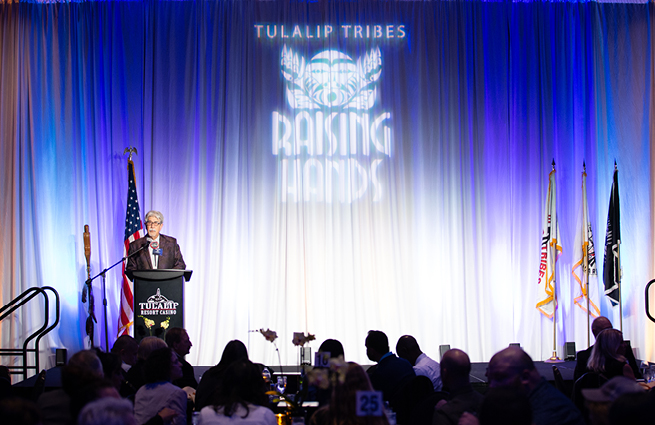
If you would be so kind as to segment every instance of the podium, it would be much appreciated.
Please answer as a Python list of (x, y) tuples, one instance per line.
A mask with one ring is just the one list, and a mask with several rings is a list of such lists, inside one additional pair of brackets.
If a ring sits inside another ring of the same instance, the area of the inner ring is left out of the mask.
[(134, 338), (138, 341), (147, 336), (153, 336), (165, 338), (167, 328), (178, 327), (184, 328), (184, 282), (190, 280), (192, 270), (162, 269), (150, 269), (148, 270), (134, 270), (126, 271), (126, 275), (134, 284), (134, 302), (133, 306), (134, 316)]

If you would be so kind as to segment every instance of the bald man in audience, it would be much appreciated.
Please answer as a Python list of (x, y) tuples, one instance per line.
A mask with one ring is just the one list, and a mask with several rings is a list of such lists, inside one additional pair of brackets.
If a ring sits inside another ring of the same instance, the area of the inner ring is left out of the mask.
[(452, 349), (443, 354), (440, 365), (441, 379), (443, 383), (443, 389), (449, 393), (447, 400), (438, 403), (433, 416), (433, 425), (456, 425), (464, 412), (475, 414), (482, 402), (483, 396), (472, 388), (469, 378), (471, 369), (471, 365), (469, 357), (464, 351), (457, 349)]
[(490, 361), (487, 372), (490, 388), (514, 388), (527, 395), (533, 411), (533, 419), (534, 425), (583, 425), (584, 421), (580, 412), (567, 396), (558, 390), (539, 374), (530, 356), (518, 347), (509, 347), (495, 354)]
[[(594, 346), (593, 343), (588, 349), (578, 352), (576, 359), (576, 366), (574, 372), (574, 380), (578, 380), (582, 375), (588, 372), (587, 364)], [(595, 338), (604, 330), (613, 328), (612, 324), (609, 319), (603, 316), (601, 316), (593, 320), (591, 327), (591, 331)], [(639, 379), (644, 378), (638, 368), (632, 349), (627, 345), (625, 356), (636, 378)]]
[(433, 385), (434, 391), (440, 391), (442, 386), (442, 380), (440, 374), (440, 368), (439, 363), (432, 359), (422, 352), (415, 338), (410, 335), (405, 335), (398, 339), (396, 349), (398, 357), (405, 359), (410, 362), (417, 376), (425, 376), (429, 378)]

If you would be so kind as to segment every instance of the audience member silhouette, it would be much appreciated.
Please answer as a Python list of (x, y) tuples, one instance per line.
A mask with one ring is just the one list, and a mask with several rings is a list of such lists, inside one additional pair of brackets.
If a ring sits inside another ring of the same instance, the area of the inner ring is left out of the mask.
[(389, 402), (394, 409), (397, 407), (400, 390), (416, 376), (411, 364), (406, 360), (398, 357), (389, 351), (388, 338), (383, 332), (375, 330), (370, 330), (366, 339), (367, 355), (369, 359), (377, 363), (377, 365), (373, 366), (367, 370), (372, 385), (377, 391), (382, 391), (384, 400)]
[(8, 367), (4, 365), (0, 365), (0, 401), (4, 398), (9, 397), (11, 393), (11, 378)]
[(76, 394), (79, 389), (88, 385), (92, 382), (102, 380), (104, 375), (101, 362), (94, 350), (83, 350), (74, 354), (69, 360), (68, 365), (62, 368), (62, 388), (51, 391), (44, 392), (37, 401), (37, 405), (44, 425), (61, 425), (73, 423), (75, 418), (72, 414), (71, 398)]
[(627, 393), (620, 396), (611, 404), (609, 411), (609, 421), (611, 425), (624, 425), (645, 424), (653, 420), (653, 406), (655, 406), (655, 391), (651, 389), (649, 392)]
[[(500, 351), (491, 358), (487, 372), (489, 390), (484, 398), (472, 388), (469, 380), (471, 365), (468, 355), (457, 348), (447, 351), (439, 364), (428, 359), (412, 336), (406, 335), (399, 339), (396, 347), (399, 358), (389, 351), (388, 340), (384, 332), (371, 330), (366, 337), (367, 357), (378, 364), (367, 371), (352, 361), (334, 382), (328, 405), (320, 408), (311, 418), (312, 425), (387, 425), (387, 417), (356, 417), (356, 391), (378, 390), (398, 413), (399, 423), (415, 425), (431, 424), (583, 425), (583, 417), (570, 400), (541, 377), (529, 355), (518, 347), (510, 347)], [(183, 376), (181, 362), (191, 346), (186, 330), (177, 327), (168, 347), (161, 338), (145, 337), (137, 350), (138, 359), (127, 375), (147, 383), (137, 391), (133, 413), (129, 402), (121, 400), (117, 390), (125, 362), (118, 353), (128, 356), (134, 341), (126, 337), (114, 344), (115, 354), (94, 350), (84, 350), (73, 355), (62, 371), (62, 389), (41, 394), (37, 405), (25, 405), (23, 401), (14, 399), (0, 400), (0, 416), (3, 424), (22, 423), (101, 425), (128, 424), (151, 425), (167, 423), (185, 424), (187, 420), (187, 393), (171, 382)], [(197, 405), (204, 425), (241, 423), (251, 425), (275, 425), (277, 421), (272, 411), (266, 407), (268, 399), (260, 368), (248, 360), (248, 351), (242, 342), (234, 339), (225, 346), (220, 362), (205, 373), (197, 392)], [(613, 329), (606, 318), (599, 318), (591, 325), (597, 340), (589, 352), (586, 369), (610, 380), (598, 390), (583, 389), (591, 425), (643, 423), (650, 419), (655, 392), (644, 393), (635, 380), (621, 332)], [(419, 367), (426, 361), (439, 366), (439, 379), (444, 391), (434, 393), (435, 380)], [(320, 352), (330, 352), (331, 357), (342, 357), (344, 351), (340, 341), (328, 339), (321, 345)], [(445, 399), (432, 408), (441, 397)]]
[(396, 350), (398, 357), (408, 360), (412, 366), (417, 376), (427, 376), (431, 381), (433, 385), (434, 391), (440, 391), (442, 388), (442, 380), (440, 374), (440, 368), (439, 363), (432, 359), (422, 352), (415, 338), (410, 335), (405, 335), (400, 337), (396, 346)]
[(462, 414), (466, 412), (476, 414), (483, 399), (483, 396), (472, 388), (469, 380), (471, 369), (471, 365), (469, 357), (464, 351), (457, 349), (452, 349), (445, 352), (440, 364), (443, 387), (448, 394), (445, 402), (438, 404), (433, 417), (433, 425), (450, 425), (457, 424)]
[(189, 353), (192, 346), (189, 336), (186, 330), (182, 328), (170, 328), (166, 333), (166, 342), (169, 347), (173, 349), (178, 358), (182, 367), (183, 376), (180, 378), (173, 381), (173, 384), (181, 388), (188, 387), (195, 389), (197, 388), (198, 384), (194, 374), (193, 366), (186, 361), (184, 357)]
[(344, 377), (337, 380), (337, 384), (333, 389), (330, 404), (320, 408), (315, 412), (310, 421), (310, 425), (388, 425), (389, 423), (386, 416), (376, 417), (358, 417), (356, 413), (357, 391), (372, 391), (372, 386), (367, 374), (361, 366), (350, 361)]
[(139, 344), (137, 354), (137, 361), (133, 367), (131, 367), (127, 373), (127, 382), (133, 387), (135, 391), (137, 390), (146, 383), (145, 372), (145, 363), (150, 354), (155, 350), (167, 347), (165, 341), (157, 337), (150, 336), (142, 339)]
[(632, 378), (621, 376), (616, 376), (605, 383), (599, 388), (583, 389), (582, 394), (585, 399), (585, 410), (588, 414), (588, 423), (592, 425), (609, 425), (609, 421), (610, 405), (614, 402), (621, 396), (625, 394), (642, 394), (646, 390)]
[(635, 376), (625, 357), (626, 347), (624, 343), (622, 333), (614, 329), (605, 329), (598, 334), (589, 359), (587, 363), (587, 369), (601, 375), (608, 380), (616, 376), (625, 376), (634, 380)]
[(258, 367), (247, 359), (240, 359), (231, 363), (225, 370), (223, 377), (223, 383), (213, 397), (211, 405), (203, 408), (200, 413), (200, 422), (204, 425), (215, 425), (244, 423), (250, 425), (275, 425), (277, 421), (274, 413), (265, 406), (268, 402), (268, 398), (265, 393), (265, 383)]
[(120, 357), (112, 353), (106, 353), (95, 347), (96, 354), (102, 363), (104, 378), (109, 381), (120, 391), (123, 380), (123, 370), (121, 367), (122, 363)]
[(195, 406), (195, 410), (199, 411), (206, 406), (210, 405), (212, 398), (217, 395), (223, 382), (225, 373), (228, 367), (237, 360), (248, 360), (248, 354), (247, 349), (241, 341), (237, 340), (231, 340), (225, 347), (220, 360), (218, 364), (209, 369), (204, 373), (196, 391)]
[(343, 344), (342, 346), (341, 342), (335, 339), (327, 339), (319, 346), (318, 352), (324, 352), (322, 353), (329, 352), (330, 354), (330, 358), (337, 358), (341, 355), (345, 359)]
[[(577, 381), (584, 373), (588, 372), (587, 364), (594, 346), (593, 344), (587, 349), (577, 353), (575, 370), (574, 371), (574, 381)], [(591, 331), (596, 339), (600, 332), (606, 329), (612, 329), (612, 324), (609, 319), (603, 316), (601, 316), (593, 320), (591, 327)], [(631, 367), (636, 378), (641, 379), (642, 377), (631, 348), (626, 344), (625, 356), (627, 359)]]
[(478, 417), (480, 425), (532, 425), (532, 409), (529, 401), (526, 395), (515, 388), (491, 388), (486, 394), (479, 408)]
[(122, 364), (122, 369), (126, 372), (137, 363), (137, 354), (139, 345), (135, 339), (128, 335), (121, 335), (115, 342), (110, 352), (120, 357)]
[(177, 356), (168, 346), (152, 352), (145, 363), (146, 385), (142, 386), (136, 393), (134, 410), (136, 419), (138, 424), (143, 424), (156, 415), (166, 406), (177, 413), (176, 424), (186, 424), (187, 393), (170, 382), (182, 376), (181, 366)]
[(70, 407), (72, 423), (76, 423), (80, 411), (89, 403), (102, 398), (113, 398), (120, 399), (121, 397), (114, 383), (106, 379), (102, 378), (83, 376), (78, 373), (75, 379), (71, 383), (71, 373), (69, 372), (66, 379), (63, 383), (65, 389), (71, 397)]
[(522, 392), (527, 396), (533, 411), (533, 420), (535, 425), (580, 425), (584, 423), (580, 412), (566, 396), (545, 380), (538, 372), (530, 356), (518, 347), (509, 347), (495, 354), (490, 361), (487, 373), (490, 388), (514, 388)]
[(3, 425), (37, 425), (42, 423), (38, 407), (33, 401), (17, 397), (7, 397), (0, 400), (0, 416)]
[[(307, 388), (306, 400), (317, 401), (321, 407), (328, 404), (330, 400), (332, 392), (332, 388), (322, 388), (312, 385)], [(318, 350), (319, 353), (330, 353), (330, 359), (338, 359), (340, 356), (342, 360), (345, 358), (343, 345), (337, 339), (326, 339), (320, 346)]]

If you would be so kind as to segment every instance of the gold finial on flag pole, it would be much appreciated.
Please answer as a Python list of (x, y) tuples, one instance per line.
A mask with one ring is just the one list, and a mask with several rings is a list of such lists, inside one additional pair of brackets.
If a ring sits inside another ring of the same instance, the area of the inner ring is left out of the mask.
[(128, 153), (129, 153), (128, 161), (132, 161), (132, 155), (134, 154), (138, 154), (137, 148), (133, 147), (127, 147), (129, 148), (125, 148), (123, 153), (124, 155)]
[(555, 162), (553, 158), (552, 165), (552, 171), (555, 171)]
[(583, 161), (583, 171), (586, 175), (586, 164), (584, 160)]

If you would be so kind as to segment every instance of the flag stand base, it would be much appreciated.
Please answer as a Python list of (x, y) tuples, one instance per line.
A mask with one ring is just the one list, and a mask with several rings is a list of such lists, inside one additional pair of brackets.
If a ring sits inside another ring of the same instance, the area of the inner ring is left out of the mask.
[(545, 363), (560, 363), (565, 362), (559, 358), (556, 351), (553, 351), (553, 354), (549, 359), (545, 360)]

